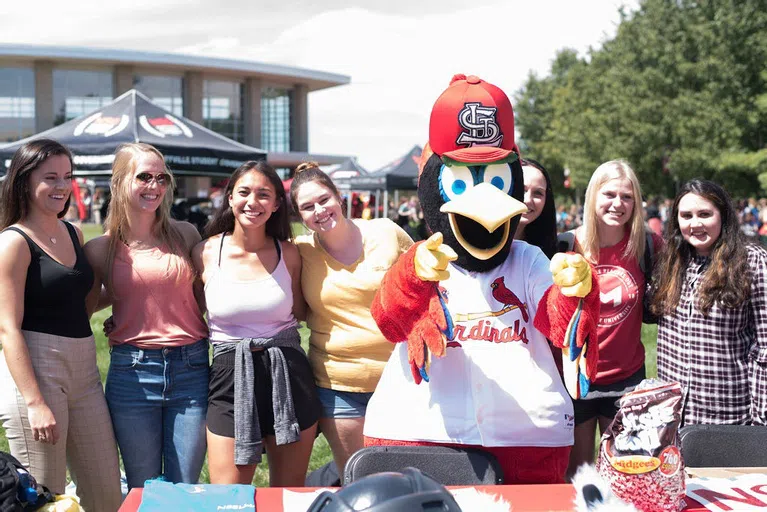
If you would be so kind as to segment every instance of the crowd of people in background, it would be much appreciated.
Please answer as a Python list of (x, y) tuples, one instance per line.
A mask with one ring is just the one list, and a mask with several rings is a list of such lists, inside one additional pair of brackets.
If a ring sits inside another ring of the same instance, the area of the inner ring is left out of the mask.
[[(82, 222), (87, 223), (104, 224), (111, 199), (111, 190), (101, 187), (92, 190), (85, 186), (78, 189), (82, 200), (82, 212), (73, 202), (69, 207), (64, 219), (75, 224)], [(746, 238), (757, 241), (767, 246), (767, 198), (734, 199), (740, 229)], [(405, 230), (414, 241), (425, 240), (428, 235), (418, 197), (414, 195), (403, 195), (399, 200), (399, 205), (390, 200), (385, 215)], [(642, 203), (644, 219), (650, 230), (662, 236), (668, 221), (673, 199), (656, 196), (647, 196)], [(171, 207), (171, 215), (174, 219), (191, 222), (201, 234), (213, 215), (213, 211), (195, 207), (193, 203), (202, 200), (198, 198), (194, 200), (178, 198)], [(342, 211), (347, 212), (347, 201), (352, 197), (351, 217), (367, 220), (384, 216), (383, 205), (376, 207), (376, 197), (372, 195), (364, 196), (340, 192)], [(566, 232), (583, 225), (584, 206), (568, 200), (569, 205), (559, 204), (556, 208), (556, 228), (559, 233)], [(213, 199), (221, 197), (222, 192), (217, 190), (211, 196), (210, 200), (214, 207), (220, 206), (220, 202)], [(297, 220), (294, 215), (291, 220)]]
[[(767, 198), (752, 198), (734, 200), (734, 204), (739, 228), (748, 240), (758, 241), (763, 245), (767, 246)], [(668, 198), (662, 199), (655, 196), (649, 196), (642, 204), (644, 211), (644, 219), (649, 229), (655, 233), (662, 236), (668, 223), (674, 199)], [(562, 233), (583, 225), (583, 206), (573, 203), (569, 208), (563, 205), (557, 206), (557, 230)]]
[[(127, 144), (117, 150), (104, 235), (85, 244), (80, 229), (67, 221), (73, 187), (71, 153), (55, 141), (41, 139), (25, 144), (14, 156), (0, 196), (0, 338), (2, 342), (0, 419), (6, 428), (11, 451), (46, 487), (63, 494), (68, 466), (86, 510), (115, 511), (120, 503), (118, 446), (130, 487), (141, 487), (146, 479), (161, 477), (173, 482), (197, 483), (207, 449), (211, 483), (250, 483), (264, 447), (270, 456), (270, 483), (281, 486), (302, 486), (318, 427), (325, 433), (339, 469), (361, 444), (365, 411), (391, 349), (370, 315), (370, 305), (385, 273), (414, 242), (428, 236), (418, 197), (404, 197), (385, 219), (369, 200), (356, 218), (347, 218), (342, 195), (324, 172), (313, 162), (300, 167), (287, 195), (276, 172), (264, 162), (247, 162), (234, 172), (203, 235), (191, 224), (170, 218), (174, 178), (157, 149), (144, 144)], [(767, 199), (733, 202), (722, 187), (705, 179), (686, 182), (673, 199), (642, 198), (638, 177), (628, 163), (618, 160), (604, 163), (593, 172), (582, 206), (556, 206), (549, 176), (541, 163), (523, 159), (525, 206), (514, 241), (550, 257), (556, 252), (577, 251), (593, 265), (600, 289), (612, 306), (602, 308), (599, 326), (599, 360), (590, 395), (575, 401), (575, 440), (569, 471), (593, 458), (595, 432), (604, 430), (617, 411), (614, 401), (645, 378), (645, 356), (640, 333), (642, 323), (658, 323), (658, 376), (681, 382), (686, 392), (682, 423), (767, 424), (767, 250), (752, 242), (767, 235)], [(94, 311), (112, 305), (113, 317), (105, 327), (112, 350), (105, 394), (101, 387), (89, 317)], [(308, 356), (301, 347), (297, 325), (305, 319), (310, 332)], [(307, 227), (310, 234), (293, 238), (290, 217)], [(610, 288), (617, 283), (632, 283), (628, 289)], [(213, 346), (213, 363), (208, 365), (209, 345)]]

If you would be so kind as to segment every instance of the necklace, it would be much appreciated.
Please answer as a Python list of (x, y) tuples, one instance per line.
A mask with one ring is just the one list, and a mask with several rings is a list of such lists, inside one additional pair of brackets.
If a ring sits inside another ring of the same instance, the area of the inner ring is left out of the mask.
[[(46, 236), (47, 236), (51, 243), (55, 245), (57, 244), (57, 240), (56, 236), (52, 236), (45, 232), (40, 225), (35, 222), (35, 226)], [(58, 225), (58, 221), (57, 219), (57, 223)]]

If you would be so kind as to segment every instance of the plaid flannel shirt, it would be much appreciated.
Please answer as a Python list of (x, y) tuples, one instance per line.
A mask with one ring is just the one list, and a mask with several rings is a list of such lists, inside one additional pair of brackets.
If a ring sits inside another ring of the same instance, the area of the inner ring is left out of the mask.
[(744, 424), (767, 425), (767, 251), (759, 246), (748, 244), (748, 261), (752, 274), (750, 299), (737, 309), (724, 308), (717, 302), (706, 318), (697, 307), (699, 285), (710, 259), (695, 257), (688, 265), (679, 303), (674, 314), (662, 317), (659, 322), (657, 353), (659, 379), (681, 382), (684, 392), (682, 426), (686, 424)]

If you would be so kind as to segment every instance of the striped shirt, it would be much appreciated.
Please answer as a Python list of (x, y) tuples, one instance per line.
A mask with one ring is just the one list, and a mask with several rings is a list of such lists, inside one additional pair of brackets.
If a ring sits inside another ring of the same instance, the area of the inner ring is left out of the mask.
[(711, 260), (701, 257), (694, 257), (688, 266), (679, 302), (674, 314), (664, 316), (659, 320), (657, 355), (659, 379), (681, 382), (684, 392), (682, 426), (686, 424), (744, 424), (767, 425), (767, 251), (759, 246), (748, 244), (748, 261), (752, 274), (750, 298), (738, 308), (727, 308), (716, 302), (706, 317), (697, 307), (699, 285)]

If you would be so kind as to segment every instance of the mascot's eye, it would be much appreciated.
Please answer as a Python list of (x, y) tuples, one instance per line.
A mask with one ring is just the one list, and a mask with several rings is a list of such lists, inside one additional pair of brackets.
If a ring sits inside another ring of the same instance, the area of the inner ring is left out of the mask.
[(470, 189), (474, 186), (474, 179), (472, 173), (467, 167), (461, 166), (457, 166), (449, 167), (443, 164), (439, 176), (440, 190), (445, 201), (449, 201), (455, 199)]
[(488, 183), (496, 187), (505, 193), (509, 193), (513, 188), (513, 183), (512, 170), (510, 164), (493, 164), (484, 168), (483, 182)]

